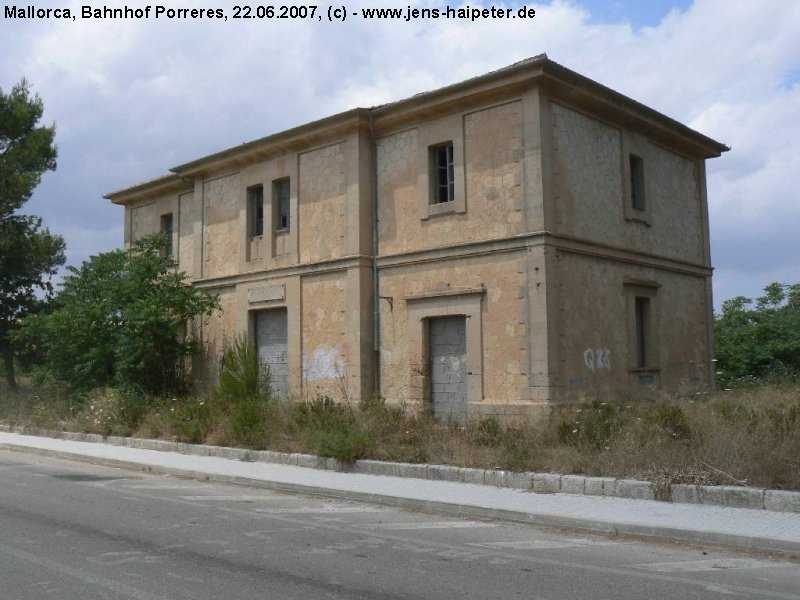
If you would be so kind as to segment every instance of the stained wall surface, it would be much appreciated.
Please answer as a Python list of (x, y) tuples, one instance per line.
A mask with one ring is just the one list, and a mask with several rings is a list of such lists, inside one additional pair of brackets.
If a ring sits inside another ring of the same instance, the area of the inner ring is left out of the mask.
[(299, 160), (299, 212), (298, 219), (300, 223), (300, 262), (305, 263), (340, 257), (344, 255), (346, 228), (346, 199), (347, 187), (346, 166), (347, 160), (344, 143), (339, 143), (316, 150), (301, 154)]
[[(130, 241), (134, 242), (146, 236), (159, 232), (161, 228), (161, 216), (172, 213), (174, 220), (174, 229), (177, 229), (178, 198), (176, 194), (168, 194), (156, 198), (152, 198), (132, 206), (127, 210), (131, 210), (130, 223), (131, 230), (128, 235)], [(173, 239), (173, 246), (177, 247), (175, 243), (178, 239)]]
[(191, 276), (195, 276), (196, 270), (199, 266), (195, 260), (196, 248), (196, 237), (194, 223), (200, 220), (200, 205), (195, 200), (194, 194), (190, 192), (178, 196), (178, 217), (176, 221), (178, 229), (176, 233), (178, 237), (178, 248), (176, 254), (179, 269)]
[(203, 241), (203, 278), (220, 277), (237, 273), (239, 264), (240, 210), (240, 182), (238, 172), (230, 175), (216, 178), (203, 183), (204, 222)]
[(303, 395), (308, 398), (323, 392), (339, 399), (345, 394), (348, 363), (348, 351), (346, 326), (345, 283), (345, 276), (341, 271), (317, 275), (310, 275), (302, 277), (302, 363)]
[[(426, 401), (425, 381), (419, 379), (427, 375), (425, 335), (415, 335), (425, 327), (418, 319), (414, 322), (410, 309), (417, 303), (428, 303), (431, 312), (439, 315), (464, 314), (469, 311), (459, 309), (459, 300), (475, 297), (480, 309), (467, 320), (480, 320), (480, 340), (468, 338), (468, 353), (477, 351), (479, 371), (473, 371), (473, 376), (481, 378), (478, 386), (471, 386), (468, 400), (475, 410), (475, 404), (496, 405), (525, 401), (528, 391), (527, 318), (525, 256), (520, 252), (499, 255), (386, 269), (381, 274), (381, 332), (380, 374), (383, 394), (389, 402), (404, 402), (420, 406)], [(465, 290), (469, 295), (460, 296), (459, 290)], [(444, 292), (450, 295), (436, 295)]]
[[(411, 129), (389, 135), (377, 141), (377, 160), (380, 254), (387, 255), (476, 241), (500, 238), (523, 232), (523, 153), (521, 100), (478, 110), (444, 120), (423, 123)], [(432, 140), (440, 142), (463, 137), (462, 174), (466, 206), (466, 212), (433, 216), (426, 219), (420, 219), (419, 203), (428, 201), (429, 191), (426, 184), (420, 184), (420, 172), (428, 167), (428, 143)]]
[[(557, 351), (561, 366), (559, 376), (562, 398), (568, 400), (616, 397), (626, 397), (657, 388), (686, 392), (705, 388), (709, 381), (706, 282), (705, 278), (658, 269), (624, 264), (606, 259), (559, 251), (556, 259), (559, 315)], [(650, 354), (647, 368), (637, 369), (633, 300), (637, 296), (648, 296), (651, 310), (647, 339)]]
[[(698, 264), (704, 264), (701, 184), (697, 162), (683, 157), (630, 132), (553, 102), (552, 109), (555, 222), (550, 225), (553, 231), (590, 241)], [(641, 158), (644, 165), (646, 211), (641, 216), (625, 208), (630, 201), (630, 178), (627, 165), (631, 152)]]

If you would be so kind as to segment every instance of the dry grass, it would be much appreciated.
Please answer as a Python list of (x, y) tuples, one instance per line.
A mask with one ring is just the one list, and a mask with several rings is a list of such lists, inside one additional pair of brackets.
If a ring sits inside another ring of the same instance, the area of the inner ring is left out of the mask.
[(596, 403), (559, 410), (541, 421), (507, 428), (490, 417), (463, 427), (439, 423), (426, 414), (373, 402), (357, 408), (321, 398), (299, 403), (252, 402), (232, 405), (211, 397), (149, 400), (111, 390), (96, 391), (87, 398), (71, 399), (56, 391), (25, 387), (19, 395), (0, 390), (0, 417), (5, 423), (111, 434), (132, 435), (293, 452), (309, 452), (350, 460), (367, 457), (382, 460), (638, 478), (650, 479), (658, 483), (683, 482), (744, 485), (800, 490), (800, 388), (796, 385), (773, 385), (697, 397), (693, 400), (667, 398), (631, 403)]

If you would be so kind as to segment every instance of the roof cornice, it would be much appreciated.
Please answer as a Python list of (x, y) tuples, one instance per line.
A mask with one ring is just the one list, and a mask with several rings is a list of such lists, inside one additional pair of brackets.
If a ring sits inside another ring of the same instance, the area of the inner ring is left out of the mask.
[(278, 154), (283, 154), (327, 142), (336, 137), (347, 133), (360, 126), (366, 126), (368, 122), (369, 109), (356, 108), (245, 143), (172, 168), (171, 171), (183, 177), (192, 178), (205, 175), (210, 172), (228, 169)]
[(548, 59), (543, 70), (543, 78), (554, 99), (586, 107), (595, 113), (601, 113), (604, 120), (627, 126), (656, 140), (669, 145), (675, 145), (689, 154), (704, 158), (714, 158), (729, 150), (728, 146), (698, 132), (672, 118), (618, 92)]
[(189, 191), (193, 190), (193, 182), (173, 173), (166, 175), (139, 183), (117, 191), (106, 194), (104, 198), (111, 200), (113, 204), (125, 205), (135, 201), (140, 201), (147, 198), (165, 195), (171, 193), (177, 193)]
[(374, 108), (372, 112), (377, 131), (396, 129), (440, 114), (488, 100), (495, 96), (499, 98), (519, 93), (535, 85), (546, 87), (553, 99), (575, 105), (595, 114), (604, 120), (633, 128), (687, 154), (704, 158), (717, 157), (730, 148), (643, 104), (573, 71), (549, 59), (546, 54), (541, 54), (490, 73)]
[(442, 114), (468, 108), (494, 99), (503, 100), (537, 85), (545, 89), (552, 99), (588, 112), (607, 122), (630, 128), (686, 155), (701, 158), (717, 157), (730, 148), (645, 105), (573, 71), (549, 59), (546, 54), (540, 54), (495, 71), (404, 99), (368, 109), (356, 108), (245, 143), (171, 168), (172, 174), (123, 189), (104, 196), (116, 204), (125, 204), (148, 196), (191, 188), (190, 181), (227, 170), (231, 170), (269, 157), (303, 150), (327, 143), (360, 127), (373, 126), (378, 134), (435, 117)]

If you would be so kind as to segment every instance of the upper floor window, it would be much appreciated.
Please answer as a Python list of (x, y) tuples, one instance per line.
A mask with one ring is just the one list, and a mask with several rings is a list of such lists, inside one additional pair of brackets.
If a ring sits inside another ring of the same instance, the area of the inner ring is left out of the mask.
[(462, 114), (457, 113), (417, 128), (417, 149), (420, 159), (417, 163), (417, 188), (418, 192), (417, 205), (417, 213), (420, 219), (424, 220), (434, 217), (466, 213), (464, 142), (464, 118)]
[(288, 230), (290, 227), (290, 182), (289, 178), (284, 178), (273, 182), (274, 229), (279, 230)]
[(248, 187), (248, 209), (250, 221), (250, 237), (259, 237), (263, 235), (264, 219), (263, 196), (263, 186)]
[(437, 145), (430, 148), (431, 173), (432, 195), (430, 204), (439, 204), (453, 201), (455, 197), (454, 150), (452, 141), (446, 143)]
[(631, 154), (629, 155), (630, 177), (630, 205), (633, 210), (643, 212), (646, 208), (645, 200), (644, 167), (642, 157)]
[(164, 234), (166, 238), (164, 250), (164, 254), (167, 256), (173, 256), (173, 213), (169, 213), (161, 216), (160, 231)]

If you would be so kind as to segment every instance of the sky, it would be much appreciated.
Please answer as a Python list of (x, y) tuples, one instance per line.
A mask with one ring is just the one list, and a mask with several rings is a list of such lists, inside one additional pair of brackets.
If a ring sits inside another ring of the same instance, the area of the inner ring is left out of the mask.
[[(45, 123), (57, 123), (58, 171), (46, 174), (24, 212), (43, 216), (46, 226), (66, 239), (68, 264), (78, 265), (89, 256), (121, 246), (123, 237), (123, 209), (102, 198), (107, 193), (168, 172), (169, 167), (257, 138), (358, 106), (369, 107), (460, 81), (540, 53), (732, 147), (731, 151), (707, 163), (715, 306), (736, 295), (757, 296), (769, 282), (799, 283), (800, 275), (800, 0), (727, 1), (723, 0), (554, 0), (545, 3), (497, 2), (492, 5), (535, 8), (534, 19), (464, 21), (421, 19), (410, 21), (371, 20), (350, 16), (344, 22), (323, 20), (233, 20), (233, 1), (159, 0), (168, 8), (224, 8), (229, 20), (155, 19), (9, 19), (0, 14), (0, 88), (6, 92), (24, 76), (45, 102)], [(348, 0), (348, 13), (363, 7), (442, 7), (446, 2), (395, 0)], [(35, 7), (68, 8), (80, 16), (82, 1), (38, 2)], [(140, 8), (148, 2), (107, 0), (105, 6)], [(451, 6), (490, 7), (492, 3), (475, 1)], [(332, 5), (318, 4), (322, 15)]]

